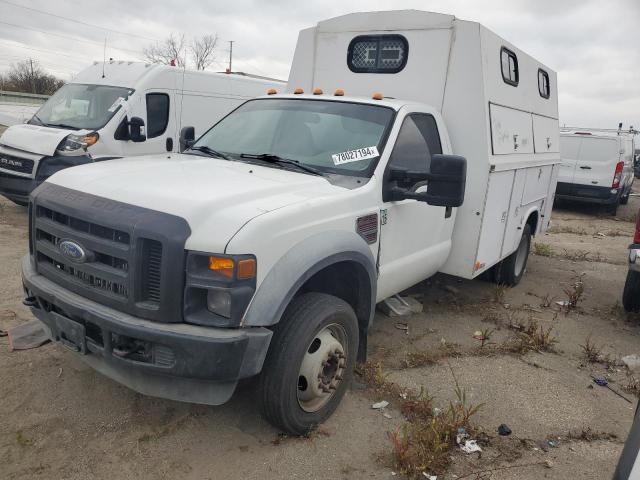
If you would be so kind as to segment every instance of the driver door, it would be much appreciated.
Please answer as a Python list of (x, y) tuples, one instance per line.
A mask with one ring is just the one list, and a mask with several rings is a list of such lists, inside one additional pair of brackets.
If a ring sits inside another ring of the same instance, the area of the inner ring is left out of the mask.
[[(451, 237), (455, 216), (444, 207), (432, 206), (418, 200), (385, 201), (383, 194), (383, 203), (381, 207), (381, 222), (378, 297), (377, 302), (409, 287), (436, 273), (446, 261), (451, 247)], [(385, 171), (383, 182), (388, 182), (389, 168), (398, 167), (414, 171), (429, 171), (432, 154), (449, 153), (443, 151), (443, 144), (437, 119), (429, 113), (411, 112), (404, 117)], [(427, 188), (425, 184), (413, 187), (419, 191)]]

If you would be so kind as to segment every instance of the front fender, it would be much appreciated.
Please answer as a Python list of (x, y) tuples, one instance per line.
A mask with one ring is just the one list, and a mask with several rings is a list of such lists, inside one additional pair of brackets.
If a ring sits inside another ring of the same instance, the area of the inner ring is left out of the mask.
[(360, 236), (354, 232), (336, 231), (329, 231), (316, 234), (298, 243), (277, 261), (261, 283), (242, 321), (242, 326), (268, 326), (278, 323), (285, 309), (301, 286), (316, 273), (328, 266), (340, 262), (350, 261), (358, 263), (367, 273), (370, 289), (370, 306), (366, 325), (370, 325), (374, 313), (377, 283), (376, 262), (369, 247)]

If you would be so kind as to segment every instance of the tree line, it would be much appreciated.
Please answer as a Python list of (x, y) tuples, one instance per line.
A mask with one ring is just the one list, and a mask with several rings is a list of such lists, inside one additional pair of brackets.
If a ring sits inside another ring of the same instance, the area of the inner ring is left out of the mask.
[(24, 61), (13, 63), (7, 73), (3, 74), (0, 73), (0, 90), (49, 95), (53, 94), (57, 90), (66, 82), (46, 72), (35, 59), (26, 59)]

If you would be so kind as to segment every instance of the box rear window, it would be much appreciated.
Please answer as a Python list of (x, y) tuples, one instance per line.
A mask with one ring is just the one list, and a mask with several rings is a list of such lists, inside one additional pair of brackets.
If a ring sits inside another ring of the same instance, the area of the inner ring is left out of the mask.
[(406, 64), (408, 53), (408, 43), (405, 37), (398, 35), (367, 35), (365, 36), (357, 36), (349, 43), (347, 62), (350, 70), (356, 73), (396, 73), (402, 70)]

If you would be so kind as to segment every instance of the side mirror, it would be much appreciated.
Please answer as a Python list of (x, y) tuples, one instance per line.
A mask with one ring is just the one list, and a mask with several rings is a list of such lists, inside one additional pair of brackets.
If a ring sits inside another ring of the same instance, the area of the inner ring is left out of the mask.
[(146, 136), (143, 129), (145, 125), (144, 120), (139, 117), (132, 117), (129, 121), (130, 136), (130, 140), (137, 143), (146, 141)]
[[(460, 156), (436, 154), (431, 157), (430, 172), (409, 171), (404, 169), (392, 168), (389, 173), (388, 179), (391, 184), (384, 197), (384, 201), (395, 201), (407, 199), (412, 199), (425, 202), (432, 206), (458, 207), (463, 205), (466, 182), (466, 159)], [(426, 184), (428, 189), (425, 193), (415, 191)]]
[(188, 126), (182, 128), (180, 132), (180, 137), (179, 141), (180, 147), (180, 152), (182, 152), (191, 146), (195, 141), (195, 130), (193, 126)]

